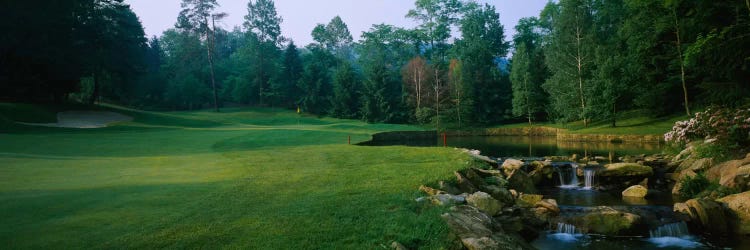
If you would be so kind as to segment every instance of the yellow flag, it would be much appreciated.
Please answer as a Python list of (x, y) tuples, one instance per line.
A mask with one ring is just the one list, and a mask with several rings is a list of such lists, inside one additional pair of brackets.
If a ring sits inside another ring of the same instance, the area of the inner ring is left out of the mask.
[(301, 110), (299, 106), (298, 105), (297, 112), (299, 115), (301, 112)]

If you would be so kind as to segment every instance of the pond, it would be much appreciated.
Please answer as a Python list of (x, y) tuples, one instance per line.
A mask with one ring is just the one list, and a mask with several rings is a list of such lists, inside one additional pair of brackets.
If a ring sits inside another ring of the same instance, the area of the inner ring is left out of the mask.
[[(465, 137), (446, 137), (447, 147), (452, 147), (465, 148), (479, 150), (484, 155), (494, 157), (531, 157), (554, 156), (569, 156), (573, 154), (577, 154), (583, 156), (590, 155), (610, 157), (610, 153), (613, 157), (627, 155), (650, 154), (661, 153), (663, 144), (655, 143), (621, 143), (599, 142), (558, 142), (555, 137), (502, 136), (469, 136)], [(443, 146), (443, 138), (437, 138), (439, 139), (419, 140), (386, 141), (382, 142), (369, 142), (368, 145), (375, 146), (386, 146), (399, 145), (429, 147), (432, 146)]]

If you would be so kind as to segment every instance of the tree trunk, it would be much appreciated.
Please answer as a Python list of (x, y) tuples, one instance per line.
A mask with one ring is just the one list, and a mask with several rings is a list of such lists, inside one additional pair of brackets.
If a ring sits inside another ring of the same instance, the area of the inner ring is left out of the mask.
[(531, 105), (529, 101), (529, 97), (530, 93), (528, 86), (528, 74), (526, 74), (524, 78), (524, 83), (525, 95), (527, 111), (527, 115), (529, 126), (530, 127), (532, 126), (532, 122)]
[[(217, 89), (215, 81), (215, 75), (213, 61), (213, 55), (212, 51), (214, 44), (213, 30), (208, 29), (208, 20), (209, 19), (205, 18), (206, 25), (206, 29), (207, 45), (206, 43), (207, 51), (207, 56), (209, 64), (211, 81), (212, 85), (213, 91), (214, 106), (215, 112), (219, 112), (218, 99)], [(215, 30), (215, 21), (212, 16), (212, 21), (213, 27)]]
[(613, 102), (613, 111), (611, 119), (612, 125), (611, 123), (612, 127), (616, 127), (617, 126), (616, 123), (616, 117), (617, 113), (616, 104), (616, 99), (614, 104)]
[(680, 29), (676, 12), (676, 11), (673, 7), (672, 12), (673, 16), (676, 39), (676, 45), (678, 52), (680, 66), (681, 74), (681, 81), (684, 97), (684, 104), (686, 113), (689, 117), (691, 115), (690, 108), (689, 110), (688, 93), (686, 84), (685, 73), (685, 67), (682, 49), (681, 44)]
[(439, 131), (440, 129), (440, 86), (439, 71), (436, 67), (435, 72), (435, 95), (436, 121), (436, 130)]
[(263, 94), (264, 74), (264, 49), (263, 47), (264, 45), (262, 41), (260, 42), (259, 61), (258, 81), (259, 89), (259, 106), (263, 106)]
[(581, 117), (583, 118), (584, 126), (588, 128), (588, 121), (585, 113), (586, 109), (586, 105), (585, 101), (583, 83), (583, 58), (581, 50), (581, 43), (582, 37), (581, 32), (582, 32), (580, 27), (576, 27), (576, 38), (577, 56), (576, 56), (578, 76), (579, 88), (579, 95), (581, 103)]
[(93, 88), (91, 93), (89, 97), (88, 104), (92, 104), (91, 105), (95, 104), (99, 96), (100, 87), (99, 84), (99, 78), (97, 73), (94, 73), (92, 79), (93, 77)]

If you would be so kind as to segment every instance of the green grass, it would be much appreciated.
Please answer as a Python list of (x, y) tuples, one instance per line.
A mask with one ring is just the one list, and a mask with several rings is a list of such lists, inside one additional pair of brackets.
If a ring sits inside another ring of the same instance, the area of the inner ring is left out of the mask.
[[(395, 240), (414, 248), (451, 248), (455, 242), (449, 239), (447, 226), (440, 219), (441, 208), (421, 207), (415, 201), (418, 185), (451, 178), (452, 172), (466, 166), (467, 157), (455, 150), (441, 148), (365, 147), (345, 145), (350, 135), (353, 143), (370, 139), (370, 134), (382, 131), (419, 129), (411, 126), (361, 123), (357, 121), (299, 116), (293, 112), (271, 109), (227, 109), (219, 114), (205, 111), (160, 113), (132, 110), (111, 106), (101, 107), (134, 116), (134, 121), (107, 128), (89, 130), (31, 127), (20, 125), (5, 126), (0, 135), (0, 248), (9, 249), (47, 248), (80, 249), (142, 248), (363, 249), (384, 248)], [(11, 118), (28, 117), (27, 121), (36, 121), (36, 114), (53, 114), (57, 108), (0, 104), (0, 115)]]
[[(625, 112), (618, 115), (617, 124), (616, 128), (611, 126), (611, 121), (593, 121), (587, 128), (582, 121), (578, 121), (564, 124), (548, 123), (535, 123), (534, 126), (542, 126), (566, 129), (569, 133), (580, 134), (602, 134), (625, 135), (662, 135), (670, 130), (676, 121), (686, 120), (690, 118), (684, 115), (675, 115), (663, 117), (654, 117), (650, 116), (643, 111), (638, 110)], [(527, 127), (529, 123), (519, 123), (517, 124), (510, 124), (499, 126), (501, 128), (512, 128)]]

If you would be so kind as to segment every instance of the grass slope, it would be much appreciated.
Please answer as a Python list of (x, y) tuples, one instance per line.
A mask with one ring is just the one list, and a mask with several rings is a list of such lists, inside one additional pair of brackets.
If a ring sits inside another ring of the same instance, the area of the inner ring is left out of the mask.
[[(395, 239), (411, 247), (432, 248), (451, 247), (446, 227), (439, 217), (440, 209), (421, 207), (414, 202), (418, 185), (451, 178), (453, 171), (465, 166), (467, 157), (454, 150), (438, 148), (366, 147), (346, 145), (348, 135), (354, 142), (367, 140), (373, 132), (392, 130), (416, 130), (409, 126), (361, 123), (356, 121), (300, 116), (291, 112), (271, 109), (228, 109), (221, 113), (199, 112), (157, 113), (110, 107), (103, 107), (133, 116), (134, 121), (107, 128), (89, 130), (6, 126), (0, 135), (0, 249), (46, 248), (84, 249), (137, 248), (211, 248), (306, 249), (311, 248), (364, 249), (383, 248)], [(49, 113), (49, 109), (27, 106), (17, 109), (11, 104), (1, 104), (0, 116), (7, 117), (33, 117), (32, 112)]]
[[(637, 110), (620, 113), (618, 116), (616, 128), (611, 126), (611, 121), (597, 121), (592, 123), (586, 128), (582, 121), (578, 121), (566, 124), (544, 123), (535, 123), (534, 126), (543, 126), (567, 129), (569, 133), (580, 134), (604, 134), (627, 135), (662, 135), (670, 130), (676, 121), (686, 120), (690, 118), (684, 115), (675, 115), (663, 117), (654, 117), (650, 116), (644, 111)], [(518, 123), (499, 126), (501, 128), (512, 128), (527, 127), (529, 123)]]

